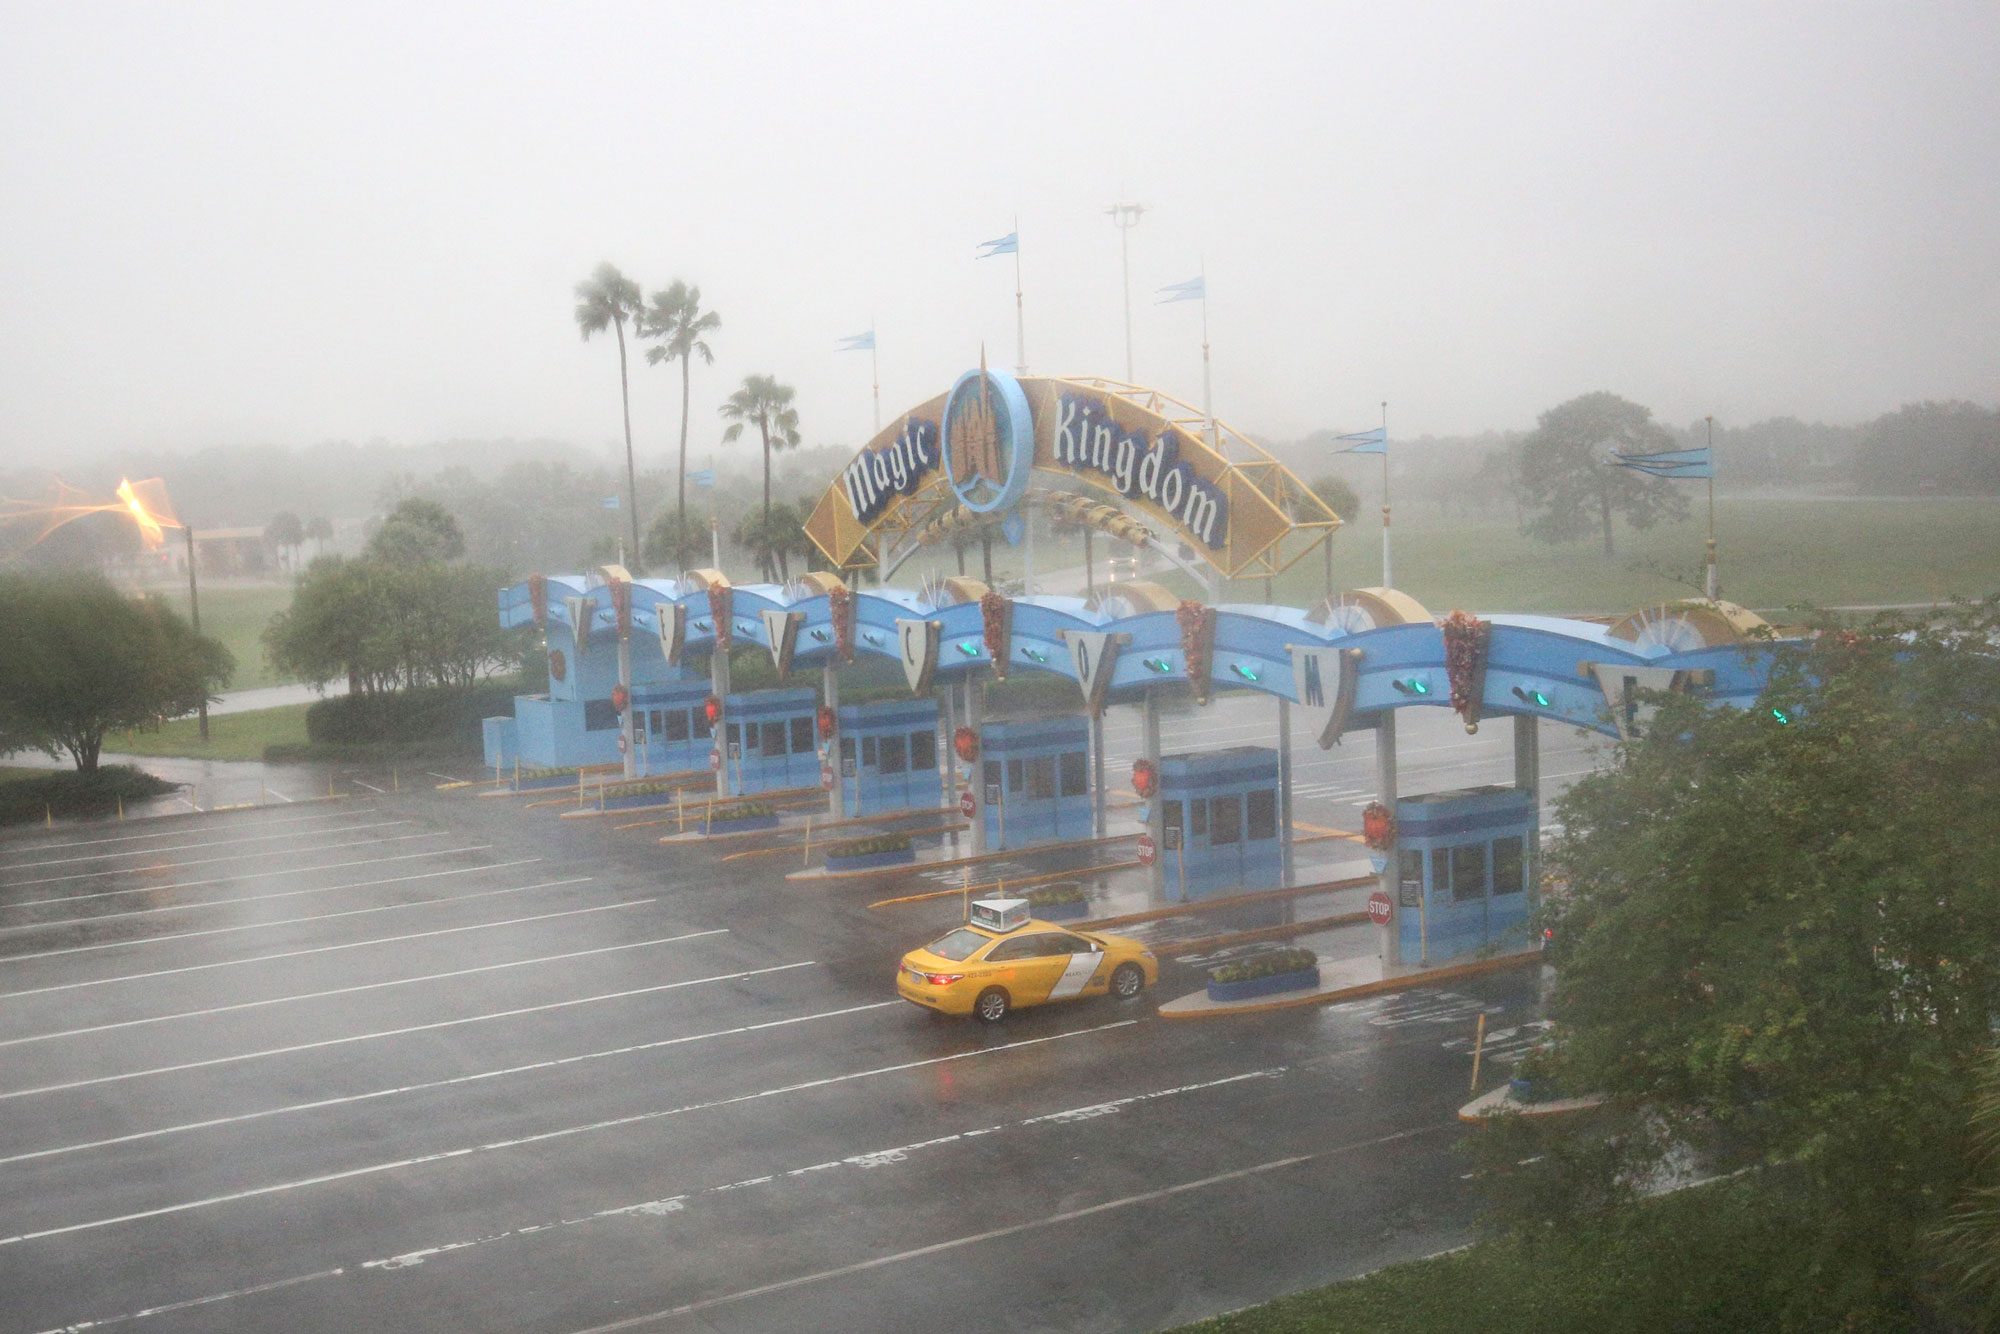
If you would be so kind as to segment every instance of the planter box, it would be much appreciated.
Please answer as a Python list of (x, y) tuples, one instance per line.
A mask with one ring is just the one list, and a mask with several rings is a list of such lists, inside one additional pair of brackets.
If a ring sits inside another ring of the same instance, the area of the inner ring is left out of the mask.
[(914, 863), (914, 849), (906, 848), (898, 850), (850, 856), (828, 856), (824, 868), (829, 871), (845, 871)]
[(779, 825), (779, 817), (775, 814), (768, 814), (731, 819), (719, 817), (709, 820), (703, 828), (703, 833), (714, 834), (730, 833), (775, 828)]
[(620, 794), (608, 796), (603, 799), (601, 808), (607, 810), (626, 809), (639, 807), (672, 805), (674, 795), (671, 791), (639, 794)]
[(515, 791), (533, 791), (560, 788), (574, 788), (578, 786), (579, 775), (573, 772), (566, 774), (521, 778), (515, 785)]
[(1086, 900), (1076, 902), (1053, 904), (1042, 906), (1030, 905), (1030, 915), (1041, 920), (1054, 922), (1081, 919), (1090, 915), (1090, 903)]
[(1217, 1002), (1245, 1000), (1291, 991), (1317, 987), (1321, 980), (1319, 968), (1315, 965), (1310, 967), (1237, 982), (1219, 983), (1212, 980), (1207, 983), (1206, 991), (1209, 999)]

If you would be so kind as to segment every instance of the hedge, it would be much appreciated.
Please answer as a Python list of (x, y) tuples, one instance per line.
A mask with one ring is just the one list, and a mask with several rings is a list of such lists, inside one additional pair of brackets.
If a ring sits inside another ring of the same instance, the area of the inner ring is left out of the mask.
[(851, 858), (909, 850), (913, 846), (908, 835), (890, 833), (832, 843), (826, 846), (825, 853), (830, 858)]
[(1026, 896), (1029, 903), (1037, 907), (1086, 902), (1088, 896), (1082, 885), (1075, 882), (1065, 882), (1030, 891)]
[(1248, 959), (1223, 965), (1210, 971), (1209, 980), (1223, 984), (1248, 981), (1269, 976), (1311, 968), (1318, 963), (1316, 952), (1303, 948), (1289, 948), (1262, 953)]
[(121, 799), (127, 803), (159, 796), (176, 790), (178, 786), (129, 765), (105, 765), (92, 772), (53, 770), (44, 775), (12, 779), (0, 784), (0, 825), (43, 821), (49, 813), (59, 817), (98, 817), (115, 813)]
[(307, 739), (316, 745), (350, 746), (354, 745), (441, 746), (462, 754), (480, 754), (483, 747), (482, 719), (513, 714), (513, 698), (523, 689), (518, 681), (484, 681), (470, 688), (424, 687), (393, 692), (339, 696), (314, 702), (306, 712)]

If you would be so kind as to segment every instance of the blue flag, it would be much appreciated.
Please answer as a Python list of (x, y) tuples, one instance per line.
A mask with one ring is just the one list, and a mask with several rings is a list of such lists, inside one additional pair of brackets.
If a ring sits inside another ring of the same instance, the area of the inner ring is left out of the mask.
[(715, 483), (715, 472), (711, 467), (690, 472), (687, 477), (699, 488), (712, 488)]
[(1617, 465), (1653, 476), (1673, 478), (1713, 478), (1715, 474), (1712, 451), (1709, 447), (1638, 454), (1613, 453), (1610, 461)]
[(846, 351), (851, 350), (874, 350), (876, 346), (875, 330), (871, 329), (864, 333), (841, 338), (836, 350)]
[(975, 258), (985, 258), (1018, 252), (1018, 232), (1010, 232), (1004, 236), (979, 243), (980, 252)]
[(1205, 276), (1199, 276), (1158, 289), (1159, 295), (1156, 304), (1163, 304), (1187, 300), (1205, 300)]
[(1336, 440), (1346, 442), (1356, 442), (1337, 452), (1373, 455), (1386, 455), (1387, 449), (1386, 428), (1378, 427), (1365, 431), (1339, 435)]
[(620, 497), (614, 494), (603, 498), (601, 502), (601, 507), (606, 510), (617, 510), (621, 508)]

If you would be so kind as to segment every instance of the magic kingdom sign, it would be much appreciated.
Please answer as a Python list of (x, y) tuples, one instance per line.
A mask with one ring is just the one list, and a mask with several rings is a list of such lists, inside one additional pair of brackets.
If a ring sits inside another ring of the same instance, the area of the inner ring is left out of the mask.
[(862, 448), (821, 498), (804, 526), (807, 537), (840, 569), (892, 565), (951, 524), (1003, 518), (1037, 501), (1030, 482), (1038, 475), (1064, 490), (1091, 489), (1141, 521), (1158, 540), (1176, 542), (1227, 578), (1277, 573), (1329, 538), (1340, 520), (1289, 471), (1243, 435), (1162, 394), (1108, 381), (1015, 376), (983, 366), (960, 376), (948, 392), (910, 410)]

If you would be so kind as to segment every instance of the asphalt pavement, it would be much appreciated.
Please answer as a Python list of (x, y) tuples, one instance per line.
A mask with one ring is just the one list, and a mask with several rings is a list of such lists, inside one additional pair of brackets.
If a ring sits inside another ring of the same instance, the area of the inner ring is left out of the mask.
[[(1157, 994), (1024, 1011), (992, 1029), (937, 1019), (894, 998), (894, 960), (954, 917), (954, 904), (869, 911), (879, 885), (787, 885), (771, 862), (720, 863), (721, 847), (662, 848), (649, 833), (457, 791), (368, 791), (349, 773), (336, 782), (345, 799), (56, 829), (0, 840), (0, 1320), (5, 1329), (348, 1330), (1155, 1329), (1460, 1244), (1474, 1216), (1454, 1112), (1467, 1098), (1470, 1035), (1481, 1012), (1497, 1035), (1488, 1083), (1535, 1040), (1540, 979), (1527, 973), (1240, 1021), (1167, 1025), (1152, 1004), (1200, 985), (1196, 970), (1171, 962)], [(1404, 730), (1403, 787), (1411, 791), (1505, 779), (1512, 745), (1504, 724), (1468, 739), (1450, 714), (1423, 710)], [(1366, 739), (1351, 752), (1300, 752), (1299, 819), (1351, 826), (1374, 770)], [(1270, 706), (1226, 700), (1172, 723), (1169, 749), (1219, 746), (1268, 734)], [(1543, 769), (1550, 790), (1590, 765), (1592, 746), (1545, 730)], [(1114, 714), (1113, 765), (1137, 735)]]

